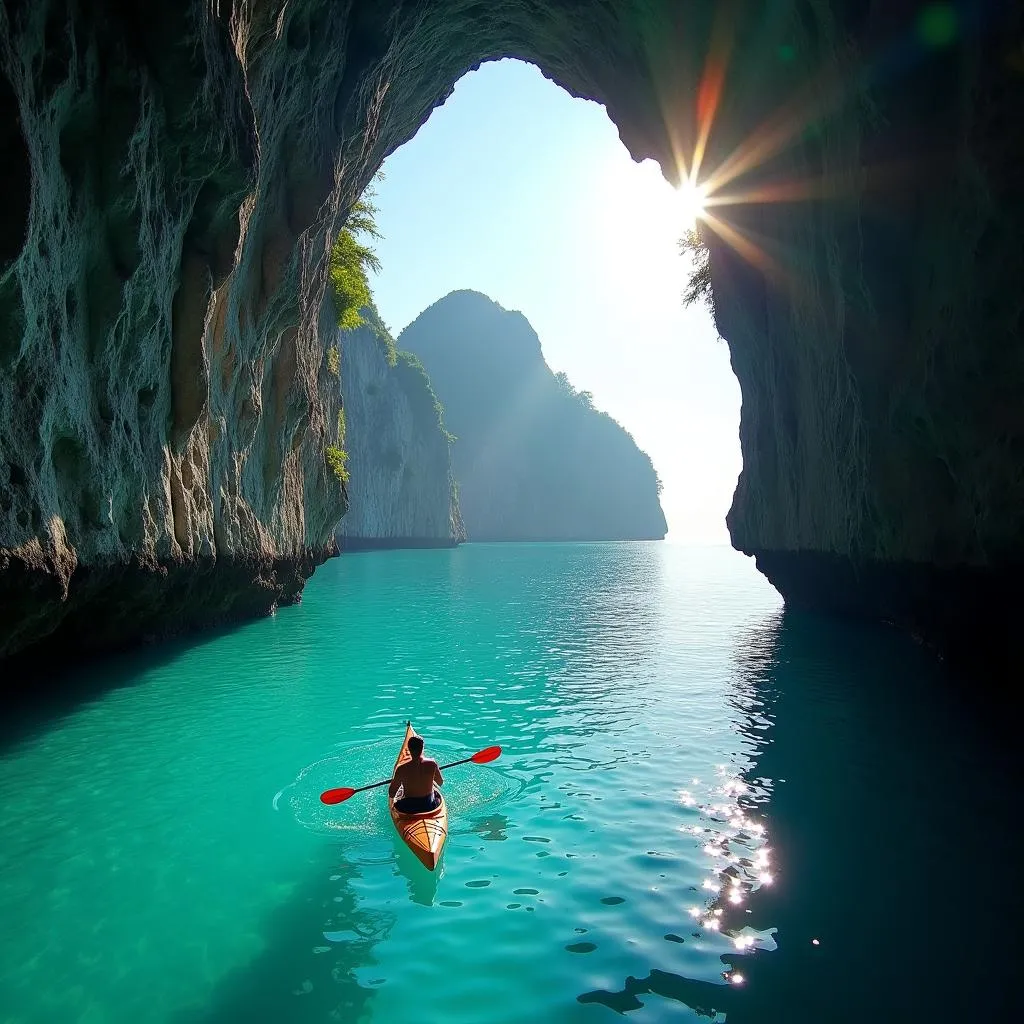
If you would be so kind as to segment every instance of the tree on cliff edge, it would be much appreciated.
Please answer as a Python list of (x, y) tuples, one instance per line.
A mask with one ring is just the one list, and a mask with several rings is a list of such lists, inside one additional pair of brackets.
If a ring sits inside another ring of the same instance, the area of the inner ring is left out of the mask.
[(713, 308), (710, 256), (710, 250), (699, 226), (685, 231), (679, 242), (679, 249), (682, 254), (692, 256), (692, 265), (683, 294), (683, 302), (686, 307), (699, 302), (704, 304), (709, 310)]
[(371, 186), (353, 206), (332, 248), (329, 268), (338, 325), (343, 330), (354, 330), (365, 322), (361, 311), (373, 303), (368, 277), (368, 271), (380, 272), (380, 262), (373, 249), (363, 238), (380, 239), (381, 235), (375, 220), (377, 209), (372, 200), (374, 193)]

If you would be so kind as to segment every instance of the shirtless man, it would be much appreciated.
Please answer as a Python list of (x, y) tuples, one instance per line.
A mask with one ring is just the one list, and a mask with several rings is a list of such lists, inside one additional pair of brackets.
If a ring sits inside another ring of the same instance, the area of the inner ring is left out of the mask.
[(440, 802), (440, 797), (433, 787), (443, 785), (443, 778), (436, 762), (432, 759), (423, 757), (424, 742), (422, 738), (414, 735), (408, 740), (408, 750), (412, 759), (398, 767), (387, 791), (392, 798), (396, 795), (400, 787), (403, 788), (403, 798), (394, 804), (398, 810), (407, 813), (420, 813), (435, 809)]

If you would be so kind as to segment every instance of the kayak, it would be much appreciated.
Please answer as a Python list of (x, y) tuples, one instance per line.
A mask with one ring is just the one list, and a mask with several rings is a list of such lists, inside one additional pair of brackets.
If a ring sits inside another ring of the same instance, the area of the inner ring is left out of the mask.
[[(395, 808), (396, 800), (401, 799), (402, 790), (400, 788), (394, 799), (388, 798), (390, 816), (401, 839), (428, 870), (435, 870), (447, 838), (448, 826), (447, 806), (444, 797), (439, 792), (440, 804), (433, 810), (421, 813), (405, 813)], [(409, 738), (417, 734), (407, 721), (406, 731), (393, 773), (403, 764), (411, 760), (407, 747)]]

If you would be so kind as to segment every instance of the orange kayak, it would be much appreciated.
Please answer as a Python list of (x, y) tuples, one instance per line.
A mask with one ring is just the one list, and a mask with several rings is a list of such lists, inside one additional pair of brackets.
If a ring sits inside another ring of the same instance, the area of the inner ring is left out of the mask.
[[(439, 792), (440, 802), (438, 807), (430, 811), (412, 814), (396, 810), (394, 799), (389, 798), (389, 812), (399, 836), (427, 869), (434, 870), (440, 858), (447, 837), (448, 827), (447, 807), (443, 796)], [(395, 766), (395, 771), (403, 764), (412, 759), (407, 748), (408, 739), (416, 734), (411, 724), (407, 722), (406, 733)], [(401, 788), (395, 799), (401, 799)]]

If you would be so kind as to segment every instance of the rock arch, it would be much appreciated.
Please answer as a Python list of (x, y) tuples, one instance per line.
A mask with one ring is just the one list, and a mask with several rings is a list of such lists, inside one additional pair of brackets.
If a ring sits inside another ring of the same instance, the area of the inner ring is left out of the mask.
[[(1009, 583), (1021, 560), (1024, 503), (1021, 326), (1021, 144), (1015, 120), (1024, 89), (1021, 14), (998, 0), (964, 7), (837, 0), (733, 3), (666, 0), (225, 0), (139, 7), (103, 0), (7, 1), (0, 9), (3, 137), (24, 142), (32, 187), (7, 198), (5, 239), (23, 233), (22, 248), (0, 267), (0, 601), (2, 657), (61, 628), (71, 639), (103, 645), (272, 607), (297, 596), (310, 569), (327, 555), (346, 498), (321, 457), (339, 401), (325, 366), (324, 267), (330, 240), (344, 213), (388, 153), (412, 136), (461, 75), (484, 60), (510, 55), (531, 61), (570, 92), (603, 102), (634, 158), (655, 157), (670, 177), (698, 144), (700, 114), (716, 110), (703, 167), (718, 168), (741, 146), (760, 157), (732, 187), (743, 192), (799, 180), (812, 199), (731, 207), (732, 228), (768, 257), (752, 264), (718, 236), (711, 236), (716, 315), (743, 390), (743, 471), (729, 523), (735, 545), (753, 554), (790, 601), (896, 621), (939, 640), (1005, 636), (1021, 605)], [(79, 489), (63, 486), (55, 445), (73, 438)], [(266, 451), (283, 452), (279, 479), (264, 472)], [(67, 495), (89, 493), (87, 516)]]

